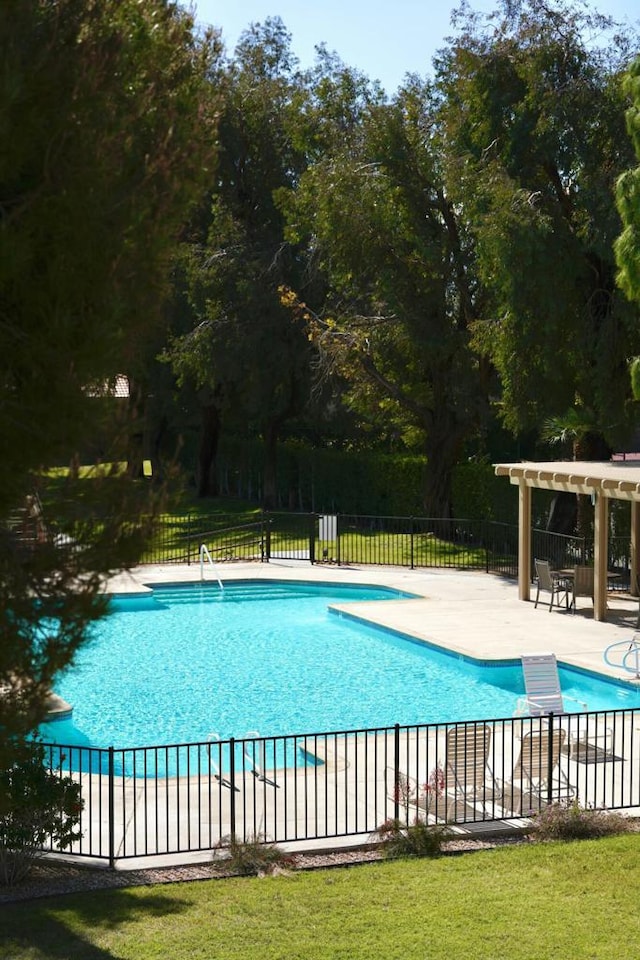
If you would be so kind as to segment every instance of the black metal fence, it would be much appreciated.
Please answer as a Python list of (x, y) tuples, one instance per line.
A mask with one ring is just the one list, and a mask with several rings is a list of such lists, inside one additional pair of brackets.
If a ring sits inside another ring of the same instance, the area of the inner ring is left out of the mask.
[(257, 521), (239, 522), (234, 516), (204, 517), (193, 514), (181, 516), (160, 516), (155, 537), (141, 561), (147, 563), (198, 563), (201, 543), (205, 543), (214, 561), (263, 559), (266, 553), (268, 525), (266, 516), (258, 517)]
[[(491, 521), (412, 517), (391, 517), (262, 512), (253, 520), (241, 523), (233, 516), (204, 517), (197, 515), (161, 518), (157, 535), (142, 561), (157, 563), (198, 563), (201, 544), (205, 545), (214, 561), (290, 559), (306, 560), (312, 563), (332, 562), (337, 564), (402, 566), (412, 568), (453, 568), (461, 570), (479, 570), (511, 576), (517, 576), (518, 530), (516, 525)], [(532, 558), (548, 559), (556, 569), (590, 562), (593, 557), (593, 544), (583, 538), (534, 529), (532, 533)], [(618, 586), (627, 585), (630, 562), (630, 544), (626, 537), (609, 537), (609, 569), (622, 573)]]
[(432, 823), (464, 824), (510, 820), (517, 822), (555, 801), (577, 800), (584, 806), (630, 809), (640, 807), (640, 709), (501, 719), (440, 725), (421, 725), (126, 749), (47, 745), (49, 767), (81, 782), (84, 803), (79, 838), (68, 853), (115, 862), (132, 858), (211, 851), (224, 847), (231, 835), (240, 840), (268, 840), (285, 843), (369, 836), (391, 817), (410, 823), (418, 817)]
[(214, 561), (237, 560), (303, 559), (312, 562), (334, 562), (340, 564), (369, 564), (414, 567), (445, 567), (498, 572), (513, 575), (517, 572), (517, 526), (481, 520), (452, 520), (416, 517), (373, 517), (350, 515), (333, 516), (297, 513), (270, 513), (264, 512), (255, 521), (240, 523), (232, 517), (207, 518), (195, 515), (161, 518), (157, 534), (143, 560), (150, 563), (198, 563), (200, 546), (204, 543)]

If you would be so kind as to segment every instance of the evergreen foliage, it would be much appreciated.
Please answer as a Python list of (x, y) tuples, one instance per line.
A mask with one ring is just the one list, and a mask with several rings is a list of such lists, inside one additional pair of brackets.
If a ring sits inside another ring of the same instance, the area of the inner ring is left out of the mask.
[[(22, 743), (44, 717), (46, 699), (56, 675), (73, 661), (75, 651), (86, 638), (88, 624), (106, 611), (100, 593), (106, 573), (133, 563), (139, 556), (149, 524), (141, 519), (141, 493), (124, 479), (104, 472), (94, 483), (77, 482), (78, 454), (100, 434), (114, 443), (101, 456), (126, 453), (129, 430), (126, 401), (118, 417), (105, 399), (117, 373), (127, 373), (142, 343), (161, 317), (168, 267), (179, 229), (199, 188), (206, 145), (203, 134), (215, 118), (209, 71), (218, 49), (213, 37), (195, 40), (191, 17), (167, 0), (57, 0), (7, 0), (0, 5), (0, 143), (0, 378), (2, 385), (0, 497), (0, 772), (10, 770)], [(41, 468), (62, 462), (73, 464), (66, 485), (57, 488), (43, 509), (37, 489)], [(8, 801), (0, 794), (0, 812)]]
[(206, 207), (199, 212), (184, 243), (180, 259), (186, 332), (177, 332), (166, 354), (181, 383), (196, 386), (203, 438), (198, 451), (198, 489), (203, 496), (215, 492), (216, 455), (220, 431), (225, 421), (249, 423), (261, 437), (264, 448), (262, 496), (265, 507), (274, 504), (277, 442), (289, 420), (303, 412), (310, 395), (310, 346), (303, 323), (282, 305), (279, 289), (299, 275), (295, 248), (285, 242), (283, 217), (276, 203), (278, 192), (294, 184), (305, 162), (296, 127), (300, 81), (290, 49), (290, 38), (278, 18), (251, 27), (243, 36), (224, 76), (217, 159), (208, 190)]
[(0, 769), (0, 885), (14, 886), (27, 876), (36, 858), (47, 843), (65, 851), (79, 835), (78, 828), (82, 809), (81, 785), (70, 776), (62, 776), (47, 769), (44, 749), (38, 742), (22, 746), (15, 751), (12, 765)]
[(598, 458), (625, 435), (633, 414), (625, 371), (626, 358), (637, 351), (639, 333), (636, 315), (616, 288), (613, 243), (620, 228), (612, 193), (617, 176), (629, 165), (630, 145), (624, 130), (624, 101), (618, 80), (629, 59), (629, 42), (618, 35), (607, 49), (593, 50), (586, 39), (594, 32), (612, 30), (612, 21), (579, 7), (531, 1), (523, 4), (503, 4), (500, 22), (486, 21), (469, 13), (457, 44), (442, 53), (438, 73), (445, 122), (452, 151), (455, 196), (468, 212), (474, 237), (479, 275), (488, 293), (484, 313), (474, 326), (476, 348), (494, 364), (500, 377), (500, 410), (504, 423), (513, 431), (539, 427), (547, 417), (564, 417), (577, 406), (590, 411), (596, 428), (582, 435), (581, 458)]
[[(628, 298), (633, 301), (640, 302), (640, 165), (625, 171), (620, 177), (616, 186), (616, 201), (623, 225), (623, 229), (615, 244), (615, 251), (618, 267), (618, 283)], [(630, 102), (626, 112), (627, 129), (637, 157), (640, 161), (640, 55), (631, 66), (623, 81), (623, 89)], [(638, 399), (640, 394), (636, 393), (634, 384), (634, 396)]]

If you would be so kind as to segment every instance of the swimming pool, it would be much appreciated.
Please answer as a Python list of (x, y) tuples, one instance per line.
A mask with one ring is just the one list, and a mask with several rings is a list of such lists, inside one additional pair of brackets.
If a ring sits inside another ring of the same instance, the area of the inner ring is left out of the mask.
[[(330, 606), (361, 600), (396, 600), (412, 595), (378, 587), (275, 581), (235, 581), (220, 589), (217, 584), (155, 587), (151, 595), (114, 599), (111, 615), (94, 628), (91, 642), (80, 652), (75, 666), (57, 683), (56, 692), (74, 706), (73, 718), (43, 726), (44, 738), (58, 743), (121, 748), (206, 741), (214, 731), (222, 740), (256, 731), (263, 737), (296, 734), (512, 716), (523, 687), (520, 661), (489, 666), (455, 656), (390, 630), (370, 626), (331, 611)], [(564, 693), (596, 710), (640, 706), (640, 694), (629, 686), (562, 666), (560, 673)]]

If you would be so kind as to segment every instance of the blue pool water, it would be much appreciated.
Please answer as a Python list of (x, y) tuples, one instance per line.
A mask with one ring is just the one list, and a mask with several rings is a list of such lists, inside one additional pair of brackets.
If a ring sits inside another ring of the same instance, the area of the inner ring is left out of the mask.
[[(45, 739), (68, 744), (121, 748), (206, 741), (214, 731), (222, 740), (256, 731), (265, 736), (381, 727), (390, 725), (510, 717), (523, 690), (520, 662), (490, 667), (454, 656), (393, 632), (363, 624), (330, 611), (329, 605), (355, 601), (399, 599), (404, 594), (380, 588), (301, 583), (241, 581), (227, 584), (222, 592), (216, 584), (154, 588), (153, 596), (114, 600), (112, 614), (94, 628), (91, 642), (79, 653), (76, 664), (60, 681), (55, 690), (74, 707), (72, 719), (44, 725)], [(587, 703), (590, 710), (640, 706), (639, 694), (627, 685), (610, 682), (583, 672), (560, 668), (564, 694)]]

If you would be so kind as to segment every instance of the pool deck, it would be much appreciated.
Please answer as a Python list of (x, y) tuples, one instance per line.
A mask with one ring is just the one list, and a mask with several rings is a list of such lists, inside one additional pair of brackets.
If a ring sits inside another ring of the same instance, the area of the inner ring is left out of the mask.
[[(533, 602), (519, 601), (517, 581), (481, 572), (365, 566), (338, 566), (334, 564), (311, 564), (304, 561), (273, 560), (268, 563), (233, 563), (217, 565), (222, 582), (236, 580), (299, 580), (382, 585), (417, 594), (421, 598), (342, 604), (339, 608), (379, 625), (405, 633), (462, 655), (484, 661), (518, 659), (525, 653), (554, 652), (559, 661), (634, 683), (631, 674), (606, 666), (602, 655), (609, 644), (633, 638), (638, 611), (638, 601), (627, 594), (609, 594), (608, 621), (595, 621), (589, 598), (579, 598), (577, 612), (573, 614), (557, 608), (549, 612), (548, 595), (544, 593), (536, 609)], [(200, 582), (200, 567), (196, 565), (146, 566), (112, 578), (107, 589), (114, 593), (132, 593), (144, 591), (155, 584)], [(205, 580), (216, 580), (210, 569), (205, 571)]]

